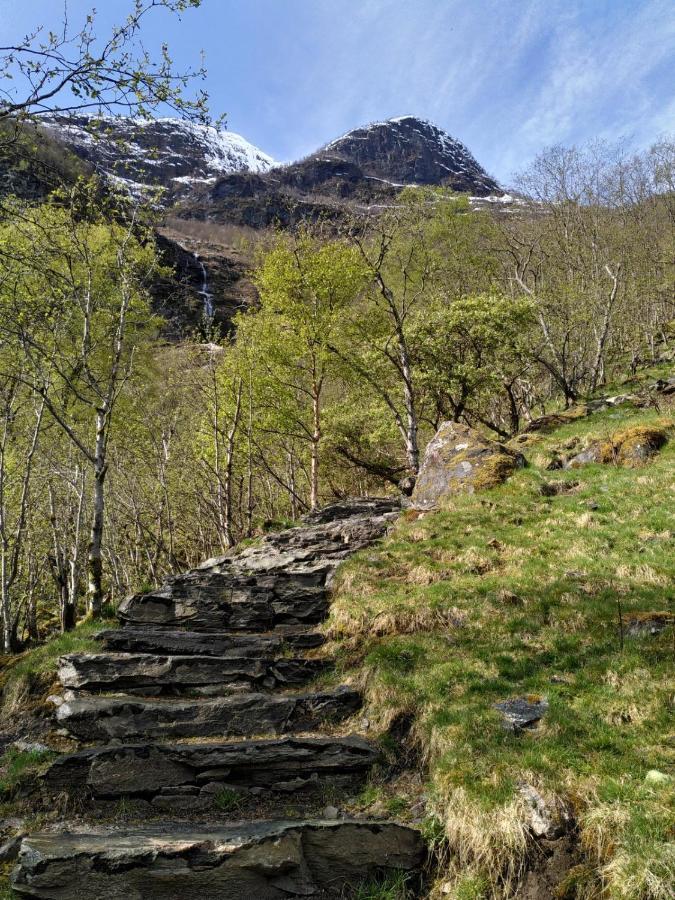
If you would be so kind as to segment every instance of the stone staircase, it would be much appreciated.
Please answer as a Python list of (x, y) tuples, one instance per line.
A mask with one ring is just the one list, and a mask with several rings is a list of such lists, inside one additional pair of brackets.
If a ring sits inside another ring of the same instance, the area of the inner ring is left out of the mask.
[(419, 871), (425, 855), (420, 833), (397, 823), (339, 818), (329, 799), (342, 803), (359, 788), (378, 759), (378, 749), (349, 728), (348, 720), (360, 709), (360, 694), (348, 686), (322, 687), (310, 683), (328, 671), (319, 651), (324, 639), (315, 627), (328, 615), (328, 582), (337, 565), (350, 554), (380, 537), (397, 514), (398, 505), (389, 499), (340, 502), (306, 518), (304, 526), (268, 536), (257, 545), (208, 561), (195, 571), (168, 579), (161, 589), (129, 598), (118, 610), (123, 628), (100, 633), (101, 652), (63, 656), (58, 673), (65, 692), (55, 715), (60, 727), (86, 747), (58, 758), (40, 778), (42, 803), (66, 809), (60, 826), (24, 837), (12, 885), (19, 896), (68, 900), (156, 900), (349, 897), (360, 884), (396, 870)]

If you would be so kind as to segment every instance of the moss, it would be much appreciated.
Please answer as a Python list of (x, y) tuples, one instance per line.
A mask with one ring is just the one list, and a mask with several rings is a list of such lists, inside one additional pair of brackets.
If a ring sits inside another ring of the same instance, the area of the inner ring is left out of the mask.
[(496, 453), (483, 458), (472, 479), (472, 484), (475, 491), (487, 490), (501, 485), (518, 467), (518, 457), (505, 453)]

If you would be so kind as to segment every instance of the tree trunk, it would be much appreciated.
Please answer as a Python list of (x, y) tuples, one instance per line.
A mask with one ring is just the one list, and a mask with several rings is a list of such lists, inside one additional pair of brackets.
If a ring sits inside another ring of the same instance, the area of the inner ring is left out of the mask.
[(312, 510), (318, 508), (319, 502), (319, 445), (321, 437), (320, 410), (320, 389), (315, 388), (312, 399), (313, 403), (313, 423), (311, 445), (310, 486), (310, 506)]
[(7, 583), (7, 565), (8, 549), (4, 540), (3, 543), (0, 561), (1, 598), (2, 635), (3, 641), (3, 652), (7, 654), (12, 653), (12, 632), (11, 609), (9, 591)]
[(399, 353), (403, 383), (404, 403), (406, 411), (406, 456), (409, 468), (416, 475), (419, 471), (418, 422), (414, 394), (410, 361), (406, 343), (404, 337), (400, 333), (399, 338)]
[(96, 447), (94, 469), (93, 502), (93, 514), (88, 551), (88, 611), (91, 617), (97, 618), (101, 616), (103, 601), (102, 574), (103, 569), (102, 554), (105, 503), (104, 486), (107, 468), (105, 460), (106, 430), (106, 414), (100, 409), (97, 413), (96, 436)]

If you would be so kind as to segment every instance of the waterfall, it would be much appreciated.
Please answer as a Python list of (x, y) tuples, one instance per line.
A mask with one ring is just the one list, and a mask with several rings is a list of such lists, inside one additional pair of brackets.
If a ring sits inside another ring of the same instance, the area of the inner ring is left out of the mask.
[(208, 281), (206, 268), (198, 253), (193, 254), (201, 270), (202, 280), (201, 287), (198, 292), (203, 301), (204, 313), (208, 319), (212, 319), (214, 315), (214, 311), (213, 296), (208, 287)]

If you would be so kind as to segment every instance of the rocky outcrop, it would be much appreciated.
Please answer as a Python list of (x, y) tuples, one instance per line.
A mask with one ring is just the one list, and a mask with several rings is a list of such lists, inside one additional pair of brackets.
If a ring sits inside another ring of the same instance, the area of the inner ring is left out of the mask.
[(426, 449), (423, 464), (417, 477), (412, 497), (412, 506), (422, 511), (442, 507), (449, 498), (459, 493), (469, 493), (496, 486), (504, 481), (518, 468), (524, 465), (524, 458), (519, 454), (494, 441), (489, 440), (467, 425), (451, 422), (444, 422)]
[(141, 193), (150, 188), (163, 188), (172, 193), (183, 193), (192, 186), (237, 171), (267, 171), (275, 162), (266, 154), (235, 133), (175, 118), (150, 120), (121, 116), (92, 116), (84, 114), (69, 114), (41, 118), (42, 127), (54, 138), (62, 143), (104, 175), (135, 193)]
[(242, 824), (208, 829), (172, 829), (159, 825), (120, 832), (108, 827), (60, 834), (40, 833), (27, 838), (23, 843), (12, 887), (21, 896), (70, 900), (179, 900), (227, 898), (231, 900), (342, 897), (348, 885), (356, 885), (383, 872), (419, 868), (425, 855), (421, 838), (417, 831), (394, 824), (319, 821)]
[(653, 426), (637, 426), (617, 432), (608, 439), (592, 441), (587, 447), (571, 456), (565, 463), (565, 468), (575, 468), (592, 463), (612, 464), (627, 467), (636, 467), (646, 463), (654, 457), (667, 441), (668, 436), (665, 429)]
[(235, 173), (219, 179), (215, 184), (196, 189), (178, 208), (180, 216), (229, 222), (256, 228), (272, 226), (293, 227), (302, 222), (323, 220), (338, 221), (350, 213), (361, 213), (393, 205), (400, 191), (408, 185), (436, 185), (467, 193), (474, 197), (503, 197), (503, 191), (478, 163), (465, 146), (431, 123), (413, 116), (405, 116), (355, 129), (302, 160), (290, 165), (276, 167), (265, 173)]
[[(35, 795), (44, 806), (74, 811), (88, 824), (75, 832), (65, 821), (61, 830), (29, 836), (23, 842), (13, 882), (18, 895), (45, 898), (151, 898), (348, 897), (351, 885), (390, 869), (416, 869), (424, 854), (419, 833), (392, 823), (314, 821), (329, 789), (335, 798), (356, 790), (380, 755), (376, 746), (356, 734), (340, 735), (337, 728), (360, 709), (362, 695), (350, 686), (296, 690), (299, 684), (326, 670), (326, 660), (315, 652), (324, 641), (314, 627), (328, 614), (328, 583), (339, 562), (385, 533), (398, 512), (398, 500), (344, 501), (308, 516), (303, 526), (267, 536), (257, 545), (206, 561), (198, 570), (168, 580), (159, 590), (129, 598), (119, 610), (123, 628), (100, 633), (101, 652), (69, 654), (60, 660), (59, 676), (65, 693), (55, 699), (57, 724), (75, 740), (100, 744), (61, 756), (42, 775)], [(121, 801), (132, 824), (125, 829), (95, 828), (97, 818), (114, 814)], [(227, 813), (249, 822), (228, 828), (203, 825)], [(173, 821), (149, 827), (144, 822), (169, 813)], [(340, 818), (339, 810), (326, 808), (326, 819)], [(283, 821), (262, 821), (282, 809)]]
[(386, 180), (399, 186), (411, 184), (447, 186), (458, 192), (467, 192), (477, 196), (501, 192), (499, 186), (477, 162), (466, 146), (430, 122), (414, 116), (403, 116), (356, 129), (333, 141), (320, 151), (317, 157), (332, 157), (358, 166), (366, 177)]

